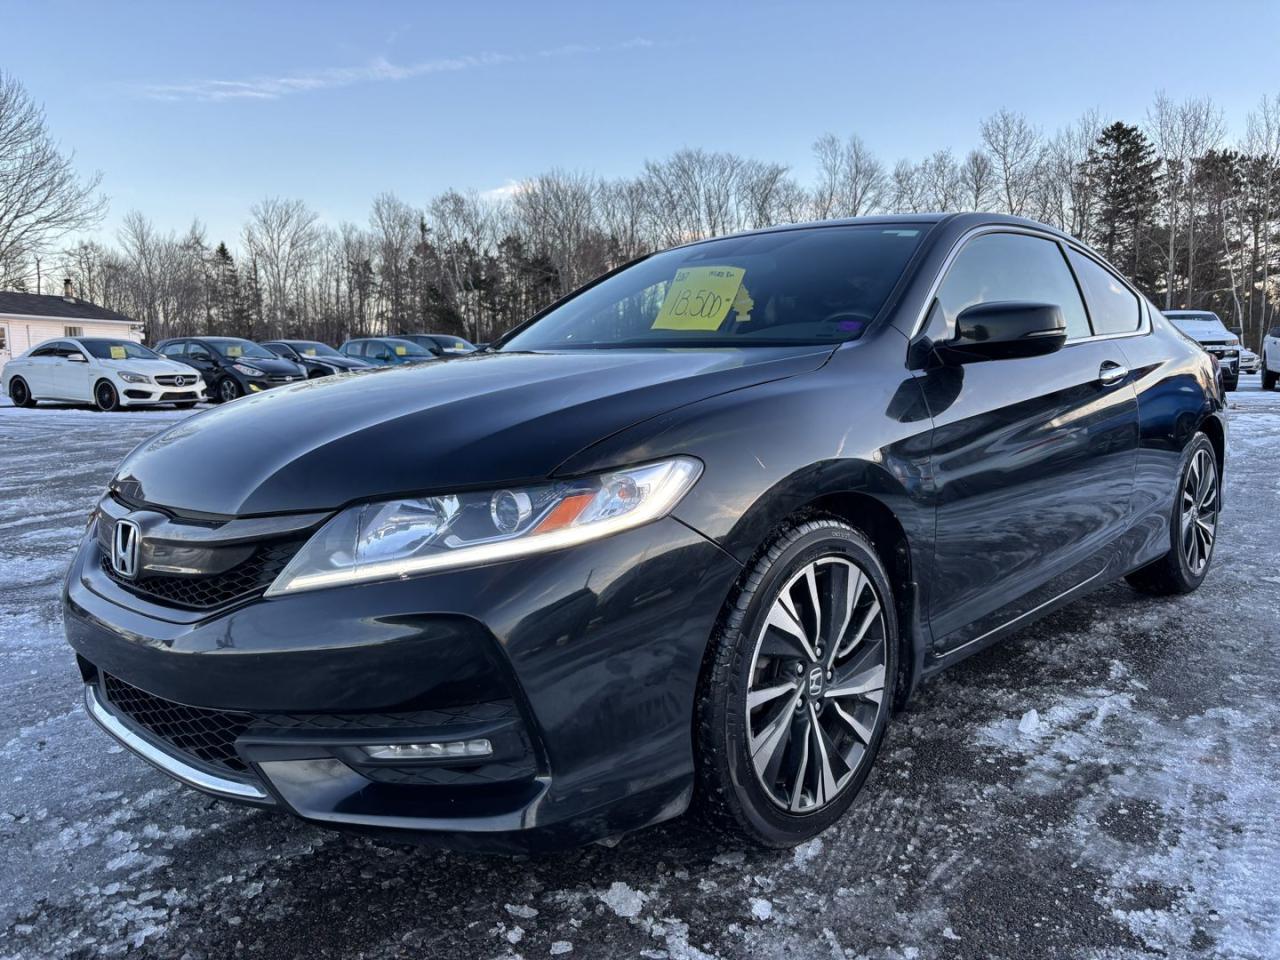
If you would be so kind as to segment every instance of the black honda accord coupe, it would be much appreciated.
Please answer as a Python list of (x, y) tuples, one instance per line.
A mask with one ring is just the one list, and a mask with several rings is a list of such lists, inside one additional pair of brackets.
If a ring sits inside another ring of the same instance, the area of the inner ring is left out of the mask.
[(772, 229), (691, 244), (630, 263), (559, 302), (480, 353), (453, 361), (284, 387), (185, 419), (134, 450), (99, 501), (67, 580), (64, 617), (94, 719), (122, 743), (173, 777), (216, 796), (283, 809), (317, 824), (484, 850), (543, 849), (605, 839), (697, 809), (709, 822), (762, 846), (796, 845), (840, 819), (866, 779), (892, 715), (922, 679), (1120, 576), (1148, 594), (1186, 594), (1206, 578), (1218, 529), (1226, 424), (1212, 360), (1091, 250), (1058, 231), (1023, 219), (972, 214), (875, 218)]

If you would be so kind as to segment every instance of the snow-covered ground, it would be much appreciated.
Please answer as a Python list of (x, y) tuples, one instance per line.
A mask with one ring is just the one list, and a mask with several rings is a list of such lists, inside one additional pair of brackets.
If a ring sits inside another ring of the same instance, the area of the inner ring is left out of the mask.
[(115, 464), (132, 446), (182, 414), (0, 409), (0, 958), (177, 957), (677, 957), (989, 958), (1280, 957), (1280, 408), (1280, 393), (1263, 394), (1253, 376), (1233, 395), (1226, 509), (1213, 573), (1190, 598), (1154, 602), (1115, 584), (932, 681), (892, 726), (879, 765), (847, 819), (795, 853), (773, 854), (718, 847), (681, 822), (623, 840), (620, 845), (537, 859), (477, 858), (387, 847), (314, 829), (280, 815), (229, 806), (180, 787), (112, 744), (79, 710), (80, 684), (59, 623), (58, 588), (88, 511)]

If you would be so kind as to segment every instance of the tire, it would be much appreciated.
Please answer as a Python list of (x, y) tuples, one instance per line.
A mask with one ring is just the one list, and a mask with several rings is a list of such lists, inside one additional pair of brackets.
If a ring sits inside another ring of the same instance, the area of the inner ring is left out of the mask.
[[(1215, 449), (1206, 435), (1201, 431), (1192, 439), (1179, 472), (1170, 525), (1170, 549), (1163, 557), (1128, 575), (1126, 579), (1132, 587), (1141, 592), (1158, 596), (1167, 596), (1191, 593), (1201, 585), (1210, 570), (1219, 525), (1221, 504), (1221, 478)], [(1188, 486), (1194, 486), (1201, 490), (1193, 476), (1203, 476), (1206, 468), (1210, 475), (1211, 488), (1205, 493), (1194, 495), (1188, 530), (1183, 532), (1187, 517)], [(1207, 550), (1204, 545), (1204, 528), (1202, 521), (1209, 527)], [(1191, 553), (1192, 546), (1199, 548), (1199, 555)], [(1186, 539), (1189, 533), (1195, 544)], [(1201, 527), (1198, 534), (1193, 527)]]
[(224, 403), (233, 401), (241, 396), (243, 392), (239, 385), (234, 379), (227, 377), (220, 381), (217, 388), (216, 394), (218, 402)]
[(1223, 388), (1225, 392), (1235, 392), (1238, 388), (1238, 375), (1233, 378), (1223, 378)]
[(94, 401), (98, 410), (105, 412), (112, 412), (120, 407), (119, 395), (113, 384), (106, 380), (99, 380), (94, 388)]
[[(883, 740), (896, 675), (898, 634), (892, 590), (885, 569), (869, 540), (859, 531), (834, 517), (814, 516), (782, 527), (762, 549), (729, 599), (705, 659), (696, 708), (695, 739), (697, 773), (696, 806), (715, 831), (768, 849), (794, 846), (824, 831), (846, 812), (865, 781)], [(844, 631), (813, 631), (811, 594), (829, 603), (828, 611), (844, 610)], [(808, 654), (792, 632), (773, 625), (787, 620), (787, 607), (795, 611), (789, 624), (808, 636)], [(856, 599), (851, 610), (841, 600), (840, 583), (855, 585)], [(834, 635), (837, 641), (820, 650), (817, 643)], [(837, 758), (824, 764), (818, 757)]]
[(22, 408), (32, 408), (36, 406), (36, 400), (32, 396), (28, 386), (21, 377), (15, 377), (9, 382), (8, 393), (15, 406)]
[(1280, 379), (1280, 373), (1264, 368), (1262, 374), (1262, 390), (1269, 391), (1275, 389), (1278, 379)]

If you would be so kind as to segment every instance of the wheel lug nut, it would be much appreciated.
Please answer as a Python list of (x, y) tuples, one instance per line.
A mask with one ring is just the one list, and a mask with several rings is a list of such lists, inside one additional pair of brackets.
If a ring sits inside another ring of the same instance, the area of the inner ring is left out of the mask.
[(804, 665), (801, 663), (796, 663), (796, 672), (798, 676), (804, 673)]
[(826, 673), (826, 680), (829, 681), (833, 680), (834, 675), (833, 670), (828, 670)]
[(823, 654), (823, 648), (819, 645), (815, 650), (816, 656), (820, 658)]

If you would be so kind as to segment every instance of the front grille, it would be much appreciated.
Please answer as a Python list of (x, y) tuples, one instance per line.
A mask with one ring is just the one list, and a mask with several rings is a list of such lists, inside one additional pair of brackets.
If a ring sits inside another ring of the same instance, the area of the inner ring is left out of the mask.
[(196, 610), (209, 610), (259, 595), (267, 589), (301, 546), (301, 540), (288, 540), (259, 546), (247, 559), (225, 571), (217, 574), (187, 576), (142, 574), (135, 581), (118, 576), (105, 554), (102, 559), (102, 567), (105, 573), (121, 586), (137, 595), (166, 604)]
[(161, 395), (160, 400), (167, 401), (190, 400), (193, 395), (191, 391), (185, 391), (181, 392), (175, 391), (169, 391)]
[[(159, 375), (154, 378), (156, 383), (163, 386), (191, 386), (195, 384), (197, 378), (194, 373), (186, 375)], [(178, 380), (182, 381), (179, 385)]]
[(180, 752), (206, 765), (237, 773), (244, 773), (248, 768), (235, 751), (235, 741), (253, 722), (253, 715), (187, 706), (152, 695), (108, 674), (103, 674), (103, 689), (111, 706), (144, 730)]

